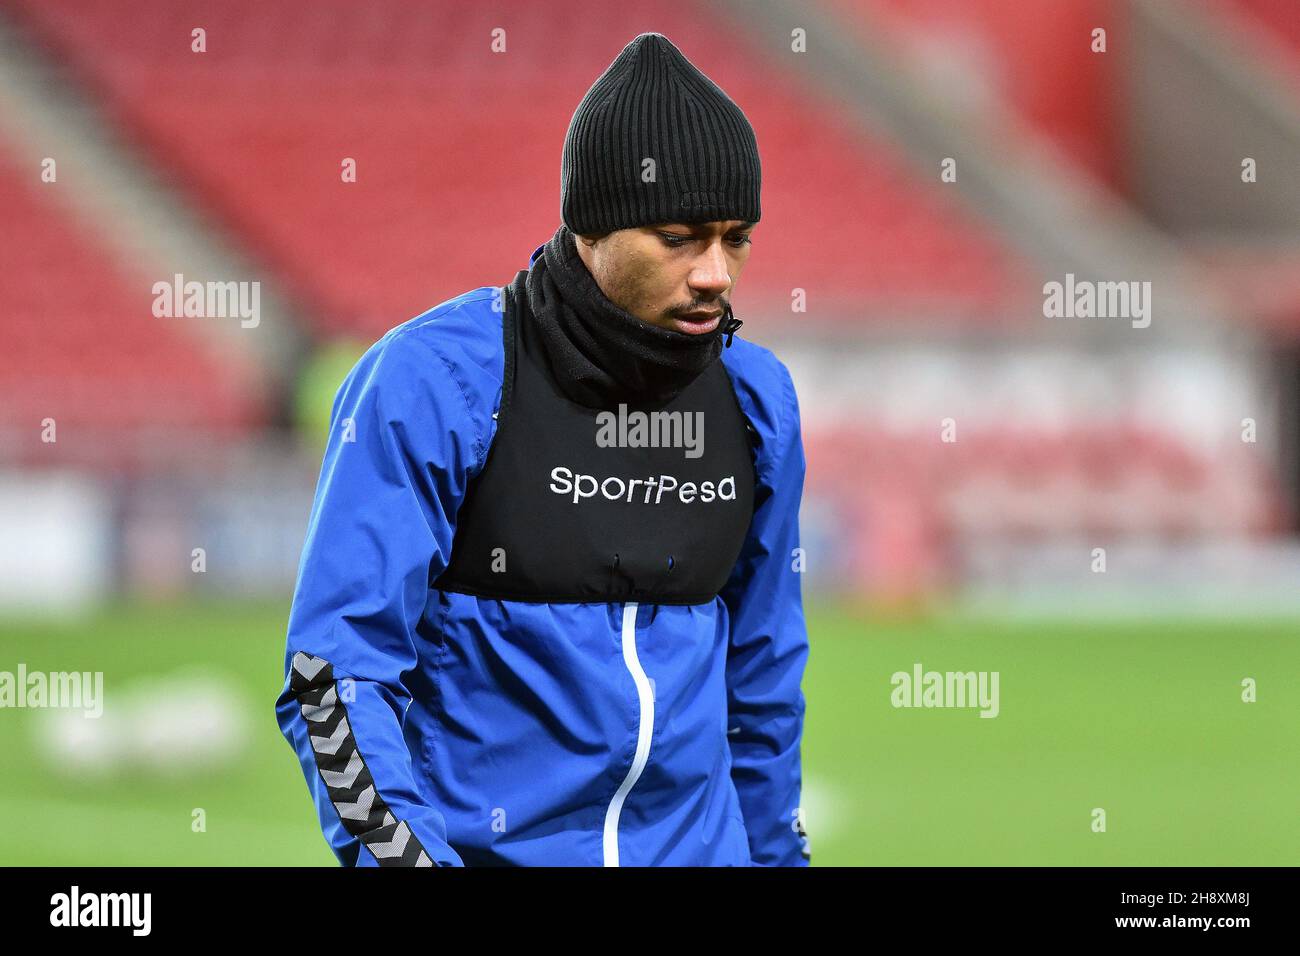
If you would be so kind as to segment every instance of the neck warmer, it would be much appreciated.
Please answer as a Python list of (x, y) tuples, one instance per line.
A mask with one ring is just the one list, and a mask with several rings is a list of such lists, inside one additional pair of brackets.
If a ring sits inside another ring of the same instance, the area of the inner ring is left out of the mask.
[(725, 334), (727, 347), (742, 322), (733, 317), (729, 303), (717, 328), (708, 334), (692, 335), (652, 325), (633, 316), (608, 299), (578, 254), (573, 233), (563, 223), (527, 272), (524, 283), (532, 321), (554, 379), (568, 399), (589, 407), (604, 407), (621, 402), (662, 405), (674, 397), (719, 358)]

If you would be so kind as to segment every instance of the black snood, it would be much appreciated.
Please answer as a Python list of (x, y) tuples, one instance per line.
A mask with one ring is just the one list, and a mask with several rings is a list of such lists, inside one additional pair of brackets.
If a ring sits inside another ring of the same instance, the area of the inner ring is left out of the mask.
[(710, 333), (691, 335), (645, 323), (607, 299), (578, 253), (574, 234), (562, 223), (526, 275), (526, 290), (536, 332), (556, 382), (570, 400), (589, 407), (610, 407), (620, 402), (658, 405), (670, 400), (720, 357), (724, 335), (728, 346), (741, 321), (733, 317), (729, 303), (719, 327)]

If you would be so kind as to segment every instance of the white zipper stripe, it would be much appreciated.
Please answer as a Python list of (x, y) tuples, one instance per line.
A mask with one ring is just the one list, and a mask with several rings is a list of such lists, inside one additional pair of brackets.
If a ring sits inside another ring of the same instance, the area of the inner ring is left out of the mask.
[(640, 707), (640, 720), (637, 745), (633, 762), (622, 784), (611, 801), (606, 813), (603, 836), (604, 866), (619, 867), (618, 821), (625, 798), (637, 781), (647, 763), (654, 717), (654, 702), (649, 681), (637, 657), (635, 631), (637, 603), (625, 604), (622, 625), (622, 650), (625, 663), (636, 684)]

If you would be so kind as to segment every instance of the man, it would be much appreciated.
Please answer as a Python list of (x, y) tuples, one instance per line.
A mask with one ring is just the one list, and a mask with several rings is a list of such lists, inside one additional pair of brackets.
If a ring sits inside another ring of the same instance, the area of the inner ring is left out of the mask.
[(285, 687), (276, 705), (281, 730), (297, 751), (329, 845), (349, 865), (808, 865), (800, 802), (801, 680), (808, 649), (801, 603), (797, 520), (804, 473), (798, 404), (788, 371), (769, 351), (736, 338), (730, 301), (759, 218), (760, 166), (754, 134), (742, 111), (661, 34), (633, 39), (587, 93), (571, 120), (563, 155), (562, 225), (508, 286), (475, 288), (390, 331), (359, 361), (338, 392), (289, 622)]

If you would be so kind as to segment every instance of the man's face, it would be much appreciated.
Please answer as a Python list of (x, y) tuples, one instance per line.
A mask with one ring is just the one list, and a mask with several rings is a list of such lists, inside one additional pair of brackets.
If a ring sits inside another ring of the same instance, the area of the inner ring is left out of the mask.
[(644, 322), (688, 334), (704, 334), (715, 330), (751, 251), (749, 239), (755, 224), (738, 220), (692, 224), (668, 223), (625, 229), (599, 236), (576, 236), (579, 254), (608, 300)]

